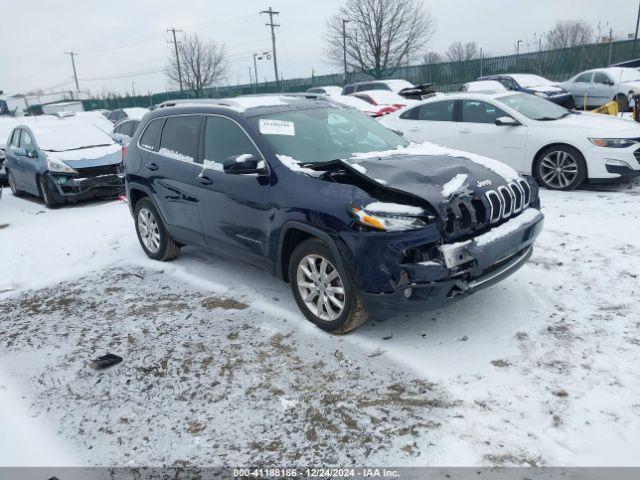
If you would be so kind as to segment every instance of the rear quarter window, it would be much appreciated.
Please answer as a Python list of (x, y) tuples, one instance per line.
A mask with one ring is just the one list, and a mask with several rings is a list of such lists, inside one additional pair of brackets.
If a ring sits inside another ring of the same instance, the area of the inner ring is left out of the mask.
[(181, 116), (167, 117), (161, 135), (160, 146), (159, 153), (167, 157), (186, 162), (193, 162), (197, 161), (200, 135), (200, 129), (202, 117), (199, 115), (179, 115)]
[(158, 142), (160, 133), (162, 129), (164, 118), (151, 121), (145, 130), (140, 139), (139, 143), (142, 148), (153, 151), (158, 151)]

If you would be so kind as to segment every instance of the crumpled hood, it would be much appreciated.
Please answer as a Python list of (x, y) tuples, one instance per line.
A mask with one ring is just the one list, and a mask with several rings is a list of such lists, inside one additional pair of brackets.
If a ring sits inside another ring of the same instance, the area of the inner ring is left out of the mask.
[(495, 160), (430, 144), (422, 144), (391, 151), (368, 154), (359, 154), (349, 161), (356, 163), (355, 167), (360, 173), (389, 188), (406, 192), (425, 200), (434, 206), (446, 204), (450, 198), (459, 195), (472, 195), (483, 196), (486, 191), (494, 190), (519, 178), (517, 172), (510, 167)]
[(62, 161), (74, 169), (81, 168), (95, 167), (108, 165), (117, 164), (122, 162), (122, 147), (116, 144), (105, 146), (59, 152), (46, 152), (48, 156)]

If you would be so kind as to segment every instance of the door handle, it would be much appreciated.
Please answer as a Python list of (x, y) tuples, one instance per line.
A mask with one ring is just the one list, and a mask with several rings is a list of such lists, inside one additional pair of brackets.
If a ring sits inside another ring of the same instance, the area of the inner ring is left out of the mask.
[(151, 170), (152, 171), (158, 170), (158, 165), (152, 162), (147, 162), (145, 165), (147, 169)]
[(209, 185), (213, 184), (213, 180), (212, 180), (208, 177), (203, 175), (199, 175), (198, 177), (198, 181), (202, 184), (205, 185)]
[(413, 127), (408, 130), (411, 132), (418, 132), (421, 130), (417, 127)]
[(472, 133), (472, 130), (470, 129), (462, 129), (464, 130), (459, 130), (458, 133), (463, 134), (467, 134)]

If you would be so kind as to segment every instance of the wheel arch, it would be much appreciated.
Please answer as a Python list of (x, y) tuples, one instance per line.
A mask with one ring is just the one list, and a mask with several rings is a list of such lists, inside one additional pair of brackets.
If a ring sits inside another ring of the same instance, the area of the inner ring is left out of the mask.
[(585, 156), (579, 148), (573, 145), (566, 142), (555, 142), (544, 145), (540, 148), (536, 153), (533, 158), (532, 164), (531, 166), (532, 176), (538, 180), (537, 165), (538, 162), (541, 158), (543, 152), (552, 147), (558, 147), (558, 146), (571, 148), (577, 151), (581, 155), (585, 165), (586, 171), (586, 179), (590, 178), (589, 177), (589, 167)]
[(325, 242), (328, 247), (333, 253), (335, 258), (342, 262), (342, 257), (333, 238), (325, 231), (298, 221), (289, 221), (284, 224), (279, 237), (276, 267), (276, 274), (286, 282), (289, 282), (288, 274), (289, 260), (293, 252), (297, 245), (310, 238), (315, 237)]

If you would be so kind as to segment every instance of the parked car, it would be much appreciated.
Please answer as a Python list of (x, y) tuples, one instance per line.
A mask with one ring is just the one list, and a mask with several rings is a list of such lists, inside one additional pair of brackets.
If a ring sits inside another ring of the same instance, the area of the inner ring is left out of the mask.
[(344, 87), (342, 91), (342, 95), (348, 95), (356, 92), (372, 90), (384, 90), (393, 92), (397, 94), (404, 89), (410, 89), (415, 87), (412, 83), (405, 80), (395, 79), (390, 79), (388, 80), (380, 80), (360, 82), (349, 84)]
[(323, 94), (331, 96), (338, 96), (342, 94), (343, 87), (337, 86), (325, 86), (321, 87), (314, 87), (307, 89), (307, 93)]
[(368, 116), (374, 118), (378, 118), (396, 111), (397, 107), (386, 105), (373, 105), (369, 102), (351, 95), (343, 95), (335, 97), (328, 97), (325, 99), (338, 104), (354, 108), (364, 113)]
[(491, 157), (506, 163), (522, 174), (535, 176), (540, 184), (550, 189), (567, 190), (576, 188), (586, 181), (602, 181), (633, 177), (640, 174), (640, 125), (614, 117), (571, 111), (533, 95), (516, 92), (493, 94), (477, 94), (459, 93), (430, 99), (413, 108), (391, 114), (380, 120), (385, 126), (403, 132), (407, 139), (417, 142), (429, 141), (449, 147)]
[(130, 143), (131, 137), (132, 137), (141, 120), (137, 119), (126, 118), (116, 123), (114, 127), (111, 135), (114, 140), (121, 145), (126, 146)]
[(107, 118), (115, 125), (119, 121), (125, 118), (130, 118), (141, 119), (149, 110), (145, 108), (137, 107), (133, 107), (131, 108), (127, 108), (117, 109), (110, 112)]
[(367, 91), (363, 91), (354, 93), (349, 95), (362, 99), (374, 106), (382, 106), (386, 105), (400, 109), (404, 108), (410, 104), (414, 104), (418, 101), (407, 99), (393, 92), (382, 90), (371, 90)]
[(484, 76), (477, 80), (493, 80), (502, 84), (507, 90), (516, 91), (533, 94), (569, 109), (575, 108), (575, 102), (572, 94), (550, 80), (538, 75), (532, 74), (502, 74), (498, 75)]
[(496, 80), (479, 80), (477, 81), (467, 82), (461, 87), (460, 91), (470, 93), (491, 93), (504, 92), (508, 91), (506, 87), (501, 83)]
[(28, 193), (41, 197), (48, 208), (52, 208), (65, 203), (71, 203), (87, 198), (116, 196), (123, 191), (122, 148), (105, 133), (86, 122), (54, 121), (33, 122), (19, 125), (12, 131), (6, 153), (6, 160), (5, 164), (10, 187), (15, 197)]
[(5, 156), (5, 152), (7, 140), (10, 136), (12, 131), (15, 126), (19, 124), (19, 121), (13, 117), (6, 116), (2, 116), (0, 119), (0, 182), (6, 181), (6, 175), (4, 167)]
[(634, 68), (626, 68), (613, 67), (607, 68), (590, 70), (583, 72), (560, 84), (565, 89), (573, 95), (578, 106), (590, 108), (598, 107), (615, 100), (620, 111), (627, 112), (632, 102), (631, 96), (634, 90), (640, 87), (640, 72)]
[(182, 245), (193, 244), (252, 263), (288, 281), (299, 308), (310, 321), (325, 330), (340, 334), (354, 329), (370, 316), (385, 317), (406, 310), (439, 308), (505, 278), (527, 261), (543, 221), (535, 182), (499, 162), (431, 145), (411, 146), (405, 139), (355, 110), (324, 101), (294, 97), (275, 97), (222, 99), (219, 105), (180, 106), (156, 110), (144, 118), (126, 152), (125, 167), (128, 199), (141, 247), (151, 259), (170, 260), (178, 256)]

